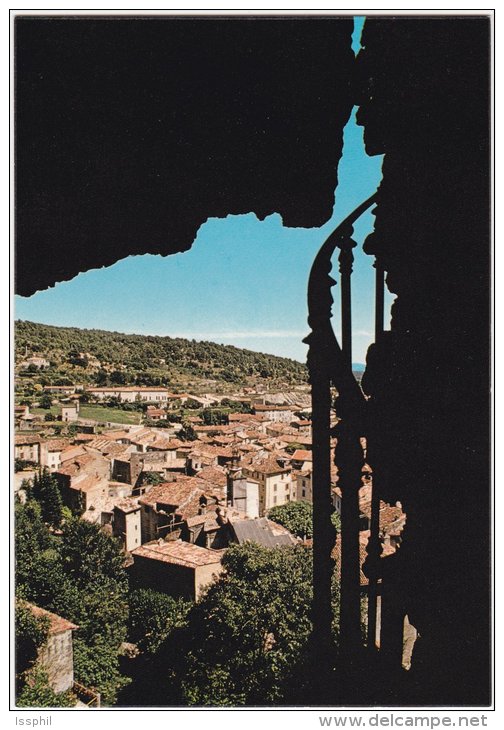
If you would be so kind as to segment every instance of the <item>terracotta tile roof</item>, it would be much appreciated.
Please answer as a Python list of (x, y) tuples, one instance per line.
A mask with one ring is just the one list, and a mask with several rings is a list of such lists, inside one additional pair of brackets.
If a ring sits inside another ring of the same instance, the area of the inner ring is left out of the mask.
[(244, 466), (249, 470), (267, 475), (289, 472), (291, 471), (291, 466), (285, 467), (280, 466), (278, 462), (274, 456), (269, 457), (271, 458), (250, 463)]
[(188, 503), (196, 497), (199, 504), (199, 497), (203, 496), (204, 492), (200, 485), (202, 483), (197, 481), (195, 477), (182, 477), (176, 481), (163, 483), (153, 487), (144, 495), (138, 500), (141, 505), (153, 506), (159, 503), (171, 506), (180, 510), (187, 506)]
[(102, 435), (103, 437), (108, 439), (112, 441), (115, 441), (123, 439), (129, 439), (130, 435), (128, 431), (122, 430), (124, 431), (119, 431), (104, 431)]
[(123, 512), (128, 513), (136, 511), (140, 509), (140, 505), (138, 504), (138, 500), (129, 497), (125, 497), (114, 503), (114, 509), (117, 509)]
[(70, 446), (62, 450), (60, 456), (60, 461), (63, 462), (80, 457), (89, 456), (88, 452), (87, 452), (83, 446), (79, 445), (77, 446)]
[(227, 476), (225, 472), (221, 469), (217, 467), (213, 466), (207, 466), (200, 471), (196, 474), (196, 478), (208, 482), (215, 484), (222, 487), (226, 487), (227, 483)]
[(286, 444), (289, 443), (294, 443), (299, 444), (306, 447), (312, 447), (312, 437), (307, 435), (301, 434), (297, 431), (296, 433), (288, 437), (285, 435), (281, 435), (281, 441)]
[(263, 517), (252, 519), (231, 519), (231, 525), (237, 540), (240, 545), (246, 542), (255, 542), (266, 547), (274, 547), (282, 545), (293, 545), (296, 541), (289, 531), (277, 524)]
[(180, 565), (184, 567), (195, 568), (202, 566), (221, 563), (223, 552), (200, 547), (187, 542), (179, 541), (169, 541), (171, 542), (153, 543), (149, 543), (141, 546), (132, 551), (133, 557), (142, 557), (170, 564)]
[(146, 444), (147, 450), (160, 451), (176, 450), (177, 446), (176, 444), (174, 445), (168, 437), (164, 436), (165, 437), (160, 437)]
[(17, 433), (15, 436), (15, 445), (29, 445), (42, 442), (40, 436), (33, 434), (34, 435), (28, 434), (21, 434)]
[(250, 421), (258, 420), (255, 414), (238, 413), (229, 414), (228, 419), (230, 423), (237, 423), (235, 422), (244, 423)]
[(89, 442), (93, 441), (96, 437), (96, 435), (92, 434), (82, 433), (78, 433), (74, 438), (74, 442)]
[(25, 603), (26, 606), (36, 618), (46, 617), (50, 620), (49, 634), (55, 634), (70, 630), (75, 630), (80, 627), (74, 624), (62, 617), (30, 603)]
[(296, 449), (292, 455), (292, 460), (297, 461), (312, 461), (313, 455), (311, 451), (307, 450)]
[(43, 445), (46, 450), (53, 452), (62, 451), (68, 448), (74, 448), (70, 443), (68, 439), (60, 438), (62, 439), (53, 439), (46, 441)]
[(208, 458), (223, 457), (227, 457), (231, 458), (233, 455), (232, 449), (228, 448), (220, 447), (209, 445), (203, 445), (203, 444), (193, 449), (191, 455), (198, 456), (203, 456)]
[(99, 488), (106, 488), (108, 485), (108, 481), (101, 477), (90, 475), (83, 474), (82, 477), (78, 477), (72, 481), (71, 485), (71, 489), (75, 489), (76, 491), (89, 492)]

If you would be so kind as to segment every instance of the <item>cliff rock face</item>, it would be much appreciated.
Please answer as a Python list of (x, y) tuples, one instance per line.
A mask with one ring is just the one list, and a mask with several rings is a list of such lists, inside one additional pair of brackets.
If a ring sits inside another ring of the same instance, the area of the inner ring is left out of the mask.
[(107, 266), (131, 254), (168, 254), (188, 249), (205, 219), (253, 211), (260, 219), (276, 211), (290, 227), (321, 226), (332, 214), (343, 130), (351, 110), (349, 79), (355, 58), (351, 48), (352, 18), (148, 17), (73, 17), (18, 17), (15, 27), (16, 69), (16, 292), (26, 296), (91, 268)]

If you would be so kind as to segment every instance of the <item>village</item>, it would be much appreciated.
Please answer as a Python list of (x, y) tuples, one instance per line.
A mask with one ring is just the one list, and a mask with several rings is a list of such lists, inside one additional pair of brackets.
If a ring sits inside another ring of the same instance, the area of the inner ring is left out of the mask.
[[(196, 602), (222, 571), (222, 558), (230, 545), (252, 542), (270, 549), (300, 543), (311, 545), (311, 534), (294, 534), (281, 524), (282, 506), (312, 502), (312, 435), (307, 388), (289, 393), (237, 392), (233, 397), (244, 412), (219, 412), (219, 422), (207, 424), (200, 415), (187, 415), (182, 423), (170, 421), (174, 406), (190, 402), (208, 410), (217, 409), (223, 396), (171, 392), (165, 387), (103, 387), (46, 385), (40, 398), (50, 398), (51, 407), (59, 413), (51, 422), (33, 414), (27, 405), (15, 405), (15, 493), (21, 503), (34, 480), (50, 475), (61, 496), (62, 504), (81, 520), (94, 524), (120, 542), (131, 586), (163, 592), (173, 597)], [(100, 404), (109, 402), (142, 404), (143, 423), (131, 425), (107, 423), (80, 418), (80, 402)], [(400, 506), (381, 503), (380, 516), (383, 556), (392, 555), (400, 544), (405, 516)], [(65, 643), (65, 662), (57, 651), (44, 658), (49, 681), (57, 693), (74, 686), (72, 655)], [(370, 528), (372, 472), (364, 460), (360, 493), (361, 564), (365, 560)], [(335, 520), (341, 512), (342, 495), (338, 485), (338, 469), (333, 463), (331, 491)], [(51, 615), (51, 621), (69, 635), (75, 630), (64, 618)], [(333, 553), (337, 567), (342, 545), (338, 534)], [(361, 570), (361, 586), (365, 594), (367, 579)]]

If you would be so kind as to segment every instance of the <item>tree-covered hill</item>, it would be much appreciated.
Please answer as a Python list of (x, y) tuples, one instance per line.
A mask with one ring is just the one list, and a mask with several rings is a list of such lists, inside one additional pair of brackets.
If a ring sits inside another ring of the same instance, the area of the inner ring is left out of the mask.
[(307, 382), (305, 365), (293, 360), (237, 348), (233, 346), (177, 338), (128, 334), (91, 329), (60, 327), (18, 320), (15, 324), (15, 361), (21, 374), (31, 368), (25, 362), (32, 356), (45, 357), (51, 366), (38, 374), (50, 383), (65, 377), (75, 381), (99, 384), (175, 385), (194, 384), (212, 381), (240, 385), (264, 379), (289, 385)]

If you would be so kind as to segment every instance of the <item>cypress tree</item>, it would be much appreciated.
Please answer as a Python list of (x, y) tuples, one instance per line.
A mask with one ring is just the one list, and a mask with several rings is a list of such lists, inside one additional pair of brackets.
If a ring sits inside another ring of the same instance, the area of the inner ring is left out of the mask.
[(56, 479), (45, 469), (44, 469), (40, 476), (40, 496), (39, 500), (41, 504), (43, 520), (53, 527), (59, 527), (62, 520), (62, 499)]

